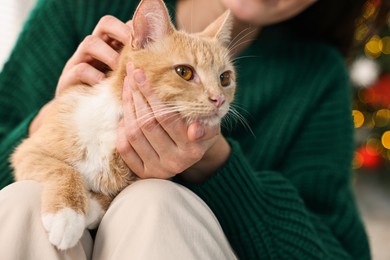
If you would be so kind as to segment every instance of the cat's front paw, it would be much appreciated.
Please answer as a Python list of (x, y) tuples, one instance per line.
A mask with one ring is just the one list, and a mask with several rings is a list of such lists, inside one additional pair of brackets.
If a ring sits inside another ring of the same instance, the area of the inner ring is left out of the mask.
[(42, 216), (42, 220), (44, 227), (48, 233), (49, 237), (49, 241), (59, 249), (64, 250), (71, 248), (77, 244), (83, 233), (85, 229), (86, 224), (86, 220), (84, 215), (77, 212), (70, 208), (65, 208), (54, 214), (45, 214)]
[(89, 199), (89, 206), (86, 218), (86, 227), (89, 229), (95, 229), (99, 224), (105, 212), (100, 204), (95, 198), (91, 197)]

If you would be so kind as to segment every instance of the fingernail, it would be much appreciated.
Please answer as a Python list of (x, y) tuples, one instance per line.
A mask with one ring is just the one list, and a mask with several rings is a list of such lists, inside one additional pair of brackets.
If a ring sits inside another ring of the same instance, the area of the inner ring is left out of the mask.
[(136, 82), (140, 85), (142, 85), (145, 81), (146, 80), (145, 75), (141, 70), (138, 70), (134, 71), (134, 78)]
[(198, 139), (202, 138), (203, 137), (205, 133), (205, 129), (204, 126), (198, 126), (195, 133), (195, 138)]

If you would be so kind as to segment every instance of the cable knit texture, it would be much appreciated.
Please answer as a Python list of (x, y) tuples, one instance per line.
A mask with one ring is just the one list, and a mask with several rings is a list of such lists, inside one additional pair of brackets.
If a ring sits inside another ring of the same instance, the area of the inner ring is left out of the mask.
[[(235, 104), (238, 109), (247, 119), (253, 133), (239, 123), (233, 125), (227, 124), (223, 131), (233, 150), (226, 164), (212, 177), (204, 183), (196, 185), (182, 182), (178, 177), (174, 180), (190, 188), (206, 202), (217, 216), (232, 246), (240, 259), (370, 259), (367, 239), (355, 203), (350, 184), (351, 174), (350, 170), (353, 147), (353, 132), (349, 83), (344, 61), (340, 54), (330, 46), (297, 38), (275, 27), (265, 29), (259, 38), (235, 61), (238, 72), (238, 89)], [(13, 52), (0, 75), (0, 188), (12, 182), (13, 178), (8, 159), (14, 148), (27, 134), (29, 123), (43, 105), (53, 97), (56, 85), (64, 65), (86, 35), (90, 34), (102, 15), (111, 14), (124, 21), (131, 18), (138, 1), (124, 0), (65, 0), (40, 0), (28, 20)], [(175, 1), (165, 1), (173, 17)]]

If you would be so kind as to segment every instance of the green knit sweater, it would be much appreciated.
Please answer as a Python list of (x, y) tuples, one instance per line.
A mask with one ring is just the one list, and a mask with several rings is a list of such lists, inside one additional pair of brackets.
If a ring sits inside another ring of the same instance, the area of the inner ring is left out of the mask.
[[(214, 212), (237, 255), (242, 259), (370, 259), (366, 235), (360, 219), (351, 189), (351, 160), (353, 152), (353, 128), (351, 115), (349, 82), (343, 58), (335, 49), (324, 44), (305, 41), (273, 28), (263, 30), (259, 39), (236, 60), (238, 75), (238, 91), (235, 104), (247, 119), (253, 134), (240, 123), (227, 127), (223, 130), (232, 148), (232, 153), (226, 164), (212, 178), (200, 185), (183, 184), (191, 189), (203, 199)], [(86, 35), (90, 34), (102, 15), (111, 14), (124, 21), (131, 18), (138, 1), (133, 0), (40, 0), (25, 26), (13, 52), (0, 75), (0, 188), (12, 182), (13, 178), (8, 159), (13, 149), (27, 134), (28, 125), (43, 105), (53, 97), (57, 82), (64, 65)], [(172, 15), (174, 14), (175, 0), (166, 1)]]

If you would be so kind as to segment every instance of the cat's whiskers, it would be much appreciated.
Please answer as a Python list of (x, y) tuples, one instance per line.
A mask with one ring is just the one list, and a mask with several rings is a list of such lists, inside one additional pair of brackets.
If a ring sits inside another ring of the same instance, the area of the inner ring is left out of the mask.
[(235, 62), (241, 59), (248, 58), (259, 58), (259, 56), (253, 55), (248, 55), (246, 56), (239, 56), (231, 60), (232, 63), (235, 64)]
[[(149, 107), (144, 109), (148, 111), (139, 111), (142, 115), (137, 119), (140, 126), (146, 125), (157, 119), (157, 122), (164, 123), (162, 122), (170, 121), (170, 123), (174, 123), (184, 118), (187, 124), (189, 124), (200, 119), (205, 117), (201, 116), (207, 114), (210, 112), (209, 108), (197, 102), (193, 101), (170, 101), (172, 102), (162, 103), (154, 106), (152, 112)], [(247, 120), (238, 110), (241, 110), (249, 114), (244, 108), (240, 107), (236, 104), (230, 104), (229, 110), (227, 114), (225, 115), (221, 121), (221, 125), (229, 129), (234, 128), (234, 122), (238, 122), (254, 136), (254, 134)], [(158, 125), (156, 123), (156, 128)], [(171, 119), (176, 118), (173, 120)]]
[(241, 59), (248, 58), (258, 58), (261, 56), (255, 55), (247, 55), (245, 56), (239, 56), (231, 60), (232, 63), (233, 61), (233, 63)]
[(247, 43), (249, 42), (253, 42), (253, 41), (252, 39), (248, 39), (248, 40), (243, 41), (236, 44), (233, 45), (235, 46), (231, 46), (233, 47), (229, 49), (229, 53), (233, 53), (236, 49), (242, 45)]
[[(173, 102), (170, 102), (170, 103), (166, 105), (172, 109), (166, 109), (162, 112), (173, 113), (180, 113), (181, 117), (179, 118), (183, 118), (185, 119), (187, 124), (189, 124), (195, 121), (200, 120), (205, 120), (212, 111), (209, 106), (202, 105), (195, 101), (177, 101)], [(154, 115), (158, 115), (160, 112), (156, 111)]]
[[(155, 110), (151, 111), (149, 107), (144, 109), (148, 111), (145, 111), (140, 110), (139, 113), (145, 113), (137, 119), (139, 124), (141, 126), (149, 123), (157, 118), (162, 122), (167, 121), (177, 116), (178, 113), (186, 113), (188, 116), (188, 111), (192, 111), (190, 112), (199, 116), (199, 113), (205, 110), (201, 108), (194, 102), (174, 102), (176, 103), (162, 104), (156, 105), (152, 108)], [(177, 120), (181, 119), (179, 116)], [(172, 121), (175, 122), (176, 120)]]
[[(248, 39), (244, 41), (243, 40), (253, 33), (257, 29), (253, 29), (249, 27), (243, 30), (236, 36), (234, 38), (230, 43), (227, 48), (228, 49), (228, 53), (232, 53), (236, 48), (245, 43), (253, 41), (255, 39)], [(245, 32), (247, 33), (244, 33)], [(244, 35), (241, 35), (242, 34)]]
[(237, 122), (230, 117), (232, 116), (226, 115), (221, 121), (221, 126), (226, 129), (230, 130), (234, 129), (234, 123)]
[(238, 110), (239, 109), (249, 114), (246, 110), (239, 106), (235, 104), (231, 104), (231, 105), (228, 112), (224, 118), (223, 117), (222, 123), (223, 125), (226, 121), (230, 125), (228, 126), (233, 127), (233, 121), (237, 121), (242, 124), (245, 129), (247, 129), (255, 138), (255, 135), (246, 119)]
[[(161, 125), (159, 124), (169, 120), (174, 117), (177, 117), (177, 119), (173, 120), (172, 123), (176, 122), (179, 118), (179, 117), (175, 116), (177, 115), (171, 112), (173, 111), (167, 111), (163, 112), (159, 111), (155, 112), (149, 112), (149, 113), (144, 115), (137, 119), (139, 127), (140, 126), (144, 126), (150, 124), (151, 122), (156, 120), (156, 116), (158, 115), (159, 116), (161, 121), (157, 121), (157, 122), (154, 127)], [(164, 118), (161, 120), (162, 116)]]
[[(230, 42), (228, 46), (227, 45), (227, 49), (231, 50), (229, 49), (236, 44), (241, 40), (247, 36), (255, 30), (253, 30), (248, 32), (251, 28), (252, 27), (247, 27), (247, 28), (238, 33)], [(244, 34), (246, 31), (246, 34), (242, 36), (243, 32)], [(237, 40), (238, 37), (239, 37), (241, 38)]]
[[(138, 118), (137, 119), (141, 125), (145, 123), (149, 122), (149, 120), (153, 120), (157, 117), (164, 117), (164, 116), (172, 113), (173, 114), (179, 111), (177, 111), (171, 107), (169, 107), (161, 105), (160, 108), (155, 106), (153, 111), (150, 111), (150, 108), (144, 109), (148, 111)], [(138, 112), (141, 113), (146, 112), (141, 110)]]
[(203, 105), (196, 102), (175, 102), (174, 106), (178, 109), (177, 110), (186, 116), (192, 117), (202, 117), (202, 115), (208, 114), (211, 112), (212, 112), (208, 106)]

